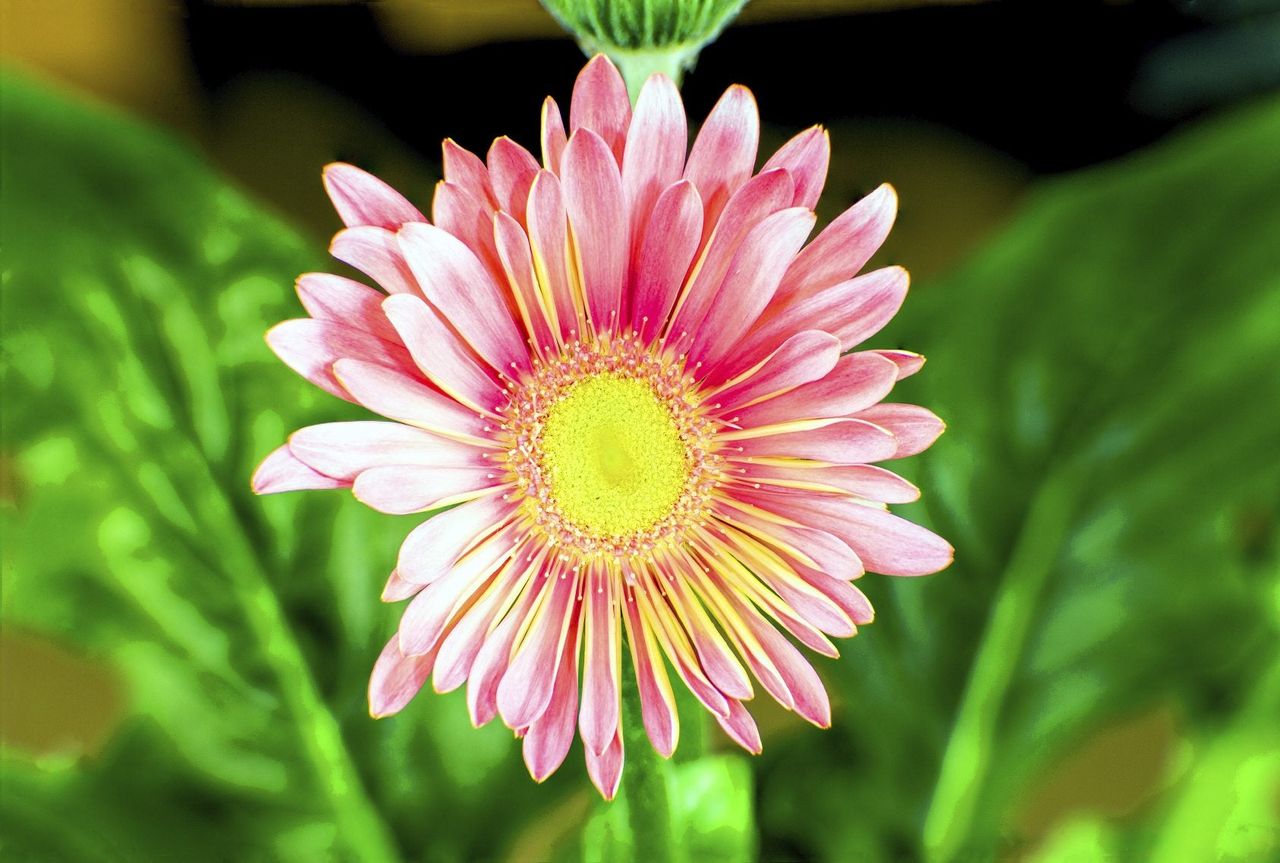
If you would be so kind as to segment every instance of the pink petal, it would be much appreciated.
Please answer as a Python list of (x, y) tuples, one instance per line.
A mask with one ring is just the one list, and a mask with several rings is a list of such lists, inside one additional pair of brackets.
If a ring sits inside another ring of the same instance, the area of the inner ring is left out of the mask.
[(703, 362), (706, 372), (716, 369), (769, 304), (788, 264), (806, 240), (816, 220), (812, 211), (802, 208), (790, 208), (773, 214), (762, 221), (748, 234), (731, 263), (715, 300), (716, 313), (703, 323), (689, 355), (695, 363)]
[(897, 313), (905, 298), (909, 284), (909, 274), (901, 267), (888, 267), (853, 279), (850, 283), (850, 303), (841, 307), (838, 323), (831, 331), (840, 338), (844, 349), (852, 348), (879, 332)]
[(464, 190), (473, 197), (492, 208), (498, 205), (490, 179), (489, 172), (484, 163), (478, 156), (462, 147), (451, 139), (444, 139), (442, 146), (442, 167), (445, 181)]
[(675, 315), (669, 328), (668, 340), (680, 341), (686, 334), (693, 335), (712, 307), (716, 295), (741, 244), (755, 226), (770, 215), (786, 207), (793, 195), (793, 186), (789, 174), (781, 169), (756, 176), (735, 193), (723, 209), (723, 214), (713, 221), (703, 220), (703, 234), (711, 232), (702, 253), (697, 259), (688, 284), (678, 300)]
[(469, 249), (495, 282), (501, 284), (503, 277), (493, 240), (492, 221), (495, 209), (492, 205), (460, 186), (450, 183), (442, 182), (437, 184), (433, 200), (432, 217), (437, 227), (453, 236)]
[(345, 229), (336, 234), (330, 245), (330, 255), (348, 264), (366, 275), (389, 293), (420, 293), (420, 289), (397, 244), (395, 233), (380, 227), (362, 226)]
[(775, 480), (784, 487), (791, 484), (801, 488), (820, 486), (853, 494), (866, 500), (888, 503), (910, 503), (920, 498), (920, 490), (908, 481), (879, 466), (867, 464), (827, 466), (782, 466), (766, 464), (745, 464), (744, 478), (750, 480)]
[(665, 757), (670, 757), (676, 748), (679, 737), (679, 723), (674, 697), (658, 645), (641, 618), (637, 602), (624, 597), (620, 600), (625, 614), (624, 621), (640, 698), (643, 723), (655, 750)]
[(853, 465), (817, 469), (830, 483), (862, 498), (893, 504), (914, 502), (920, 498), (920, 489), (910, 482), (886, 469), (875, 465)]
[(410, 602), (401, 619), (398, 638), (401, 652), (407, 656), (436, 652), (449, 620), (467, 606), (472, 597), (486, 587), (497, 571), (503, 566), (515, 543), (512, 530), (504, 530), (485, 541), (462, 557), (444, 576), (431, 582)]
[(889, 267), (837, 284), (782, 308), (743, 339), (742, 356), (757, 358), (797, 330), (820, 328), (830, 332), (841, 340), (842, 350), (847, 350), (866, 340), (885, 326), (896, 314), (905, 299), (909, 284), (907, 271), (899, 267)]
[(732, 510), (725, 511), (723, 504), (717, 515), (733, 526), (744, 531), (778, 551), (794, 564), (811, 566), (833, 577), (849, 580), (859, 578), (864, 572), (862, 564), (847, 543), (828, 532), (807, 527), (781, 524), (764, 518), (757, 512), (753, 513), (740, 502), (735, 502)]
[(381, 303), (387, 295), (382, 292), (341, 276), (324, 273), (307, 273), (298, 278), (296, 288), (300, 301), (312, 318), (339, 323), (371, 334), (386, 341), (399, 342), (399, 337), (382, 312)]
[[(709, 559), (717, 559), (722, 570), (713, 579), (724, 590), (736, 590), (776, 621), (778, 625), (806, 646), (825, 656), (837, 658), (839, 653), (819, 628), (800, 612), (815, 612), (815, 603), (822, 603), (826, 606), (820, 619), (832, 626), (833, 633), (843, 637), (855, 633), (853, 625), (834, 604), (818, 595), (791, 571), (758, 553), (759, 545), (746, 540), (743, 547), (731, 552), (720, 539), (704, 534), (703, 549)], [(796, 598), (799, 604), (793, 607), (787, 600)], [(742, 569), (742, 563), (753, 569), (749, 572)], [(761, 583), (769, 586), (771, 590), (761, 590)]]
[(333, 366), (339, 359), (352, 358), (403, 372), (411, 371), (416, 376), (417, 372), (408, 353), (401, 345), (383, 340), (366, 332), (335, 322), (311, 319), (299, 319), (280, 323), (267, 332), (266, 341), (275, 354), (287, 365), (306, 379), (330, 393), (350, 401), (352, 397), (333, 374)]
[(794, 701), (785, 681), (769, 659), (768, 654), (754, 638), (753, 632), (746, 619), (757, 614), (754, 608), (741, 603), (732, 602), (729, 594), (736, 594), (735, 588), (710, 587), (721, 597), (724, 608), (716, 607), (717, 620), (729, 635), (752, 673), (762, 686), (780, 705), (789, 710), (794, 709)]
[[(635, 589), (634, 597), (649, 631), (661, 645), (664, 654), (684, 684), (709, 711), (717, 715), (727, 715), (728, 705), (724, 695), (705, 675), (699, 659), (695, 656), (682, 624), (675, 620), (655, 586), (651, 585), (648, 590)], [(661, 610), (655, 610), (655, 604), (661, 604)]]
[(945, 430), (945, 424), (934, 413), (923, 407), (907, 404), (883, 403), (859, 412), (857, 417), (881, 426), (891, 432), (897, 441), (897, 450), (892, 458), (902, 458), (917, 454), (932, 445)]
[(511, 315), (504, 294), (468, 247), (446, 231), (427, 224), (412, 224), (404, 227), (398, 237), (406, 258), (423, 287), (427, 297), (445, 316), (482, 358), (494, 368), (505, 373), (529, 368), (529, 352)]
[(861, 200), (832, 222), (796, 259), (783, 280), (778, 292), (778, 302), (805, 297), (855, 275), (879, 248), (891, 229), (897, 211), (897, 196), (892, 187), (886, 183)]
[(390, 514), (409, 514), (421, 512), (469, 499), (500, 484), (501, 480), (491, 468), (434, 468), (392, 466), (370, 468), (358, 475), (353, 485), (353, 493), (358, 500), (377, 511)]
[(879, 350), (875, 352), (893, 361), (898, 367), (898, 379), (901, 380), (914, 374), (922, 368), (925, 362), (925, 357), (919, 354), (903, 350)]
[[(817, 588), (800, 578), (793, 581), (782, 578), (762, 569), (755, 574), (776, 593), (781, 601), (780, 605), (789, 608), (807, 624), (828, 635), (840, 638), (847, 638), (856, 634), (856, 627), (851, 616), (824, 591)], [(826, 576), (821, 576), (837, 590), (850, 587), (848, 583)]]
[(424, 301), (412, 295), (397, 295), (386, 299), (382, 306), (387, 318), (396, 329), (419, 369), (446, 393), (479, 412), (492, 414), (508, 401), (506, 393), (496, 382), (493, 376), (460, 341), (438, 314)]
[[(480, 598), (460, 612), (448, 627), (440, 641), (433, 678), (433, 687), (437, 693), (451, 692), (465, 682), (480, 650), (499, 613), (505, 609), (508, 603), (527, 587), (525, 576), (529, 572), (522, 563), (517, 562), (505, 568), (483, 592)], [(512, 558), (517, 558), (525, 551), (521, 548), (515, 548)]]
[[(759, 116), (754, 97), (746, 87), (735, 85), (727, 90), (716, 104), (698, 133), (687, 160), (684, 176), (695, 184), (706, 207), (706, 223), (714, 224), (727, 201), (751, 175), (755, 165), (759, 134)], [(790, 193), (785, 206), (790, 204), (792, 197)]]
[(872, 423), (854, 419), (837, 419), (817, 428), (802, 427), (794, 431), (788, 430), (788, 426), (770, 426), (761, 428), (778, 429), (777, 433), (735, 440), (741, 455), (768, 458), (805, 458), (836, 464), (856, 464), (869, 463), (893, 457), (895, 447), (894, 437), (884, 429)]
[(702, 204), (692, 183), (682, 180), (663, 191), (654, 204), (632, 271), (629, 292), (631, 297), (633, 326), (643, 339), (650, 339), (659, 333), (664, 325), (687, 274), (700, 242), (703, 211)]
[(603, 753), (598, 755), (589, 747), (584, 747), (588, 775), (605, 800), (613, 800), (617, 792), (623, 767), (624, 755), (620, 727), (615, 733), (612, 741)]
[(811, 665), (789, 641), (768, 623), (762, 621), (754, 632), (764, 645), (775, 668), (782, 676), (793, 700), (793, 708), (797, 714), (819, 728), (829, 728), (831, 724), (831, 708), (828, 695), (822, 682)]
[(751, 598), (776, 617), (798, 638), (805, 642), (814, 641), (815, 649), (826, 652), (830, 646), (821, 633), (843, 638), (857, 634), (853, 619), (830, 594), (848, 586), (846, 582), (810, 569), (813, 577), (807, 578), (801, 573), (802, 567), (794, 567), (775, 559), (761, 542), (743, 531), (723, 531), (722, 541), (728, 544), (727, 553), (740, 560), (750, 569), (753, 576), (772, 590), (776, 597), (766, 591)]
[(541, 114), (541, 144), (543, 167), (551, 172), (558, 172), (560, 168), (560, 159), (567, 142), (562, 116), (557, 104), (549, 95), (544, 101)]
[(539, 169), (539, 165), (530, 152), (504, 135), (495, 140), (488, 153), (487, 162), (496, 199), (500, 208), (523, 223), (525, 216), (530, 188)]
[(396, 190), (373, 175), (351, 165), (342, 163), (332, 163), (324, 167), (322, 176), (325, 188), (341, 219), (348, 227), (375, 226), (395, 231), (403, 223), (413, 221), (425, 221), (424, 216)]
[(534, 620), (523, 642), (518, 648), (498, 687), (497, 700), (499, 711), (509, 728), (526, 728), (544, 713), (551, 700), (554, 676), (545, 673), (561, 653), (568, 633), (572, 607), (578, 584), (577, 575), (561, 574), (536, 611)]
[(490, 464), (484, 457), (484, 451), (463, 443), (432, 435), (417, 428), (397, 423), (373, 421), (348, 421), (309, 426), (293, 433), (289, 440), (289, 447), (294, 456), (315, 470), (350, 483), (364, 470), (377, 466), (468, 467), (485, 467)]
[(384, 366), (360, 360), (343, 358), (333, 364), (334, 375), (356, 402), (385, 417), (420, 427), (432, 432), (473, 442), (483, 446), (493, 446), (487, 440), (490, 433), (486, 421), (454, 400), (406, 374)]
[(400, 577), (397, 571), (393, 570), (389, 577), (380, 597), (383, 602), (398, 602), (412, 597), (422, 590), (423, 585), (407, 581)]
[(870, 624), (874, 619), (874, 611), (867, 597), (857, 588), (846, 580), (834, 577), (812, 568), (797, 566), (796, 571), (803, 579), (837, 604), (853, 623), (860, 626)]
[(550, 587), (551, 579), (544, 578), (541, 570), (535, 569), (512, 610), (507, 613), (487, 637), (472, 664), (468, 677), (467, 700), (472, 723), (476, 728), (486, 724), (497, 715), (497, 693), (500, 682), (509, 668), (512, 648), (524, 622), (544, 591)]
[(666, 75), (657, 74), (650, 77), (644, 84), (638, 97), (622, 160), (622, 179), (632, 233), (632, 249), (636, 247), (658, 196), (681, 178), (688, 141), (687, 120), (678, 89)]
[(572, 745), (578, 704), (578, 646), (576, 619), (564, 644), (564, 649), (556, 668), (555, 681), (550, 704), (542, 716), (530, 725), (523, 742), (523, 756), (531, 776), (537, 782), (542, 782), (562, 764)]
[(821, 379), (800, 386), (786, 393), (747, 408), (737, 414), (736, 422), (746, 428), (795, 420), (846, 416), (876, 403), (889, 393), (897, 379), (897, 366), (889, 360), (872, 352), (841, 356), (833, 370)]
[(813, 209), (819, 200), (826, 179), (831, 153), (829, 134), (820, 126), (814, 126), (798, 134), (781, 147), (764, 165), (761, 172), (776, 168), (785, 168), (790, 172), (795, 182), (795, 195), (792, 205)]
[(583, 591), (584, 664), (583, 693), (579, 722), (580, 735), (589, 750), (600, 754), (606, 749), (618, 728), (620, 709), (619, 699), (620, 635), (617, 609), (613, 607), (612, 575), (598, 570), (588, 579)]
[(552, 299), (561, 338), (568, 342), (572, 334), (579, 331), (579, 312), (575, 302), (567, 268), (567, 221), (560, 182), (557, 176), (549, 171), (542, 171), (536, 176), (530, 195), (527, 223), (536, 274), (545, 291)]
[(611, 62), (602, 54), (597, 54), (587, 63), (576, 79), (570, 106), (570, 133), (586, 128), (601, 138), (613, 155), (616, 166), (621, 164), (631, 117), (631, 102), (621, 75)]
[(543, 297), (535, 271), (528, 237), (520, 224), (510, 215), (500, 212), (494, 218), (495, 241), (502, 264), (518, 308), (524, 328), (536, 352), (550, 347), (556, 343), (552, 320), (548, 315), (551, 310), (551, 303)]
[(840, 344), (837, 338), (825, 332), (813, 330), (795, 334), (755, 367), (747, 370), (708, 397), (708, 401), (723, 406), (719, 413), (725, 416), (735, 416), (735, 408), (739, 410), (809, 382), (820, 379), (834, 368), (839, 358)]
[(837, 535), (851, 547), (870, 571), (891, 575), (909, 576), (931, 574), (947, 567), (953, 559), (954, 551), (947, 542), (926, 529), (881, 509), (846, 499), (795, 494), (770, 500), (756, 499), (758, 504), (786, 517)]
[(629, 245), (629, 236), (622, 184), (617, 165), (605, 142), (592, 131), (585, 129), (573, 133), (563, 157), (562, 172), (564, 202), (581, 271), (588, 312), (597, 332), (615, 329), (620, 311)]
[(729, 712), (727, 716), (715, 716), (721, 727), (732, 740), (749, 752), (757, 755), (762, 752), (762, 744), (758, 729), (751, 715), (739, 700), (729, 700)]
[[(753, 608), (749, 606), (732, 591), (725, 591), (722, 596), (735, 613), (735, 620), (748, 629), (756, 642), (755, 647), (747, 652), (747, 658), (754, 661), (753, 669), (763, 685), (771, 675), (760, 676), (759, 672), (765, 670), (766, 663), (770, 672), (776, 673), (785, 687), (788, 698), (779, 698), (780, 703), (794, 709), (798, 714), (818, 727), (827, 728), (831, 724), (830, 703), (824, 687), (813, 668), (793, 645)], [(779, 693), (769, 690), (777, 699)]]
[[(823, 592), (801, 580), (797, 582), (786, 581), (768, 574), (761, 574), (760, 578), (777, 594), (777, 613), (785, 629), (807, 647), (831, 658), (838, 658), (839, 653), (824, 636), (846, 639), (857, 634), (857, 628), (851, 616), (846, 613), (842, 606)], [(829, 582), (849, 589), (849, 583), (828, 578)]]
[(504, 500), (498, 495), (491, 495), (467, 502), (432, 517), (413, 530), (401, 546), (396, 570), (402, 579), (421, 585), (430, 584), (450, 571), (459, 558), (476, 543), (490, 535), (505, 522), (518, 506), (517, 502)]
[(850, 504), (841, 509), (847, 519), (846, 540), (864, 562), (869, 570), (889, 575), (919, 575), (935, 573), (949, 566), (954, 557), (954, 551), (950, 544), (926, 529), (880, 509)]
[(678, 620), (696, 653), (698, 661), (710, 682), (726, 697), (744, 699), (751, 698), (754, 692), (747, 674), (724, 640), (702, 604), (684, 583), (682, 573), (676, 571), (675, 576), (668, 584), (668, 600), (671, 604), (671, 611)]
[(430, 674), (434, 659), (432, 655), (406, 657), (400, 653), (398, 639), (394, 636), (382, 650), (375, 664), (370, 681), (368, 694), (370, 714), (375, 718), (382, 718), (399, 712), (417, 693)]
[(300, 490), (343, 488), (350, 486), (350, 482), (325, 475), (313, 469), (295, 457), (287, 445), (282, 445), (267, 456), (254, 473), (251, 483), (253, 491), (257, 494), (270, 494)]

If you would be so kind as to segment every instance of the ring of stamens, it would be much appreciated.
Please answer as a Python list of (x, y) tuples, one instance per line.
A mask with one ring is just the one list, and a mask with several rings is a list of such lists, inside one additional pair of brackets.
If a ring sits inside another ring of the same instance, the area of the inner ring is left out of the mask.
[(689, 526), (703, 520), (724, 462), (715, 452), (715, 423), (702, 409), (695, 379), (684, 370), (684, 363), (628, 336), (591, 343), (572, 342), (555, 358), (537, 364), (531, 373), (511, 386), (511, 400), (502, 413), (507, 465), (524, 500), (524, 511), (553, 544), (587, 558), (600, 556), (627, 557), (645, 553), (677, 539)]

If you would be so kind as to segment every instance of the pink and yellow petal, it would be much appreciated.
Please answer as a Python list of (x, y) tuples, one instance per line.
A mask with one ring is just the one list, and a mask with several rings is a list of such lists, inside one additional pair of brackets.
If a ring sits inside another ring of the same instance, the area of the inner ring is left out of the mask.
[(287, 444), (281, 446), (268, 455), (255, 471), (251, 481), (251, 487), (256, 494), (271, 494), (302, 490), (318, 490), (350, 487), (351, 482), (326, 475), (312, 468), (294, 456)]
[(570, 107), (570, 135), (581, 129), (589, 130), (603, 141), (613, 157), (616, 166), (621, 164), (631, 119), (631, 102), (621, 75), (609, 59), (602, 54), (597, 54), (586, 64), (575, 82)]
[(343, 163), (331, 163), (325, 167), (322, 174), (324, 186), (340, 217), (348, 227), (375, 226), (395, 231), (405, 222), (425, 221), (425, 217), (397, 191), (376, 177), (354, 166)]
[(897, 195), (892, 187), (886, 183), (855, 204), (834, 220), (797, 257), (789, 269), (778, 292), (779, 302), (803, 298), (855, 276), (880, 247), (892, 227), (897, 211)]

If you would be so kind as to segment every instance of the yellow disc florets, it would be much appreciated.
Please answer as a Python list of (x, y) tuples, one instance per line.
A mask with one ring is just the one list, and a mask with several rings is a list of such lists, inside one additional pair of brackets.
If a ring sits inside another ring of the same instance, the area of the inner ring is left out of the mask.
[(696, 383), (679, 362), (642, 347), (627, 338), (607, 343), (569, 345), (560, 356), (538, 366), (528, 378), (515, 386), (503, 428), (511, 440), (506, 460), (526, 501), (526, 513), (554, 543), (588, 557), (599, 555), (626, 556), (644, 552), (674, 538), (704, 514), (719, 473), (721, 459), (713, 452), (715, 423), (700, 410)]

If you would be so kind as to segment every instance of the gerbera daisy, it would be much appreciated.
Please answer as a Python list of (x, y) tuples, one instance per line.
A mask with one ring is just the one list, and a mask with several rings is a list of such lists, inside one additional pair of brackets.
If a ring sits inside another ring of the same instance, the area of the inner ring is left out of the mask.
[(669, 671), (698, 698), (733, 740), (755, 753), (762, 744), (746, 703), (759, 688), (815, 725), (830, 725), (830, 705), (822, 683), (795, 643), (834, 658), (831, 637), (846, 638), (872, 619), (871, 605), (853, 583), (863, 572), (918, 576), (947, 567), (953, 552), (945, 540), (888, 512), (886, 504), (916, 500), (916, 487), (874, 463), (919, 453), (938, 437), (944, 425), (924, 407), (881, 402), (898, 380), (919, 370), (924, 358), (898, 349), (849, 351), (880, 330), (904, 301), (909, 277), (897, 266), (856, 275), (886, 237), (897, 207), (887, 184), (854, 205), (806, 245), (829, 161), (829, 136), (817, 126), (786, 142), (756, 173), (759, 118), (751, 92), (735, 85), (719, 100), (687, 151), (686, 117), (677, 88), (660, 74), (646, 81), (633, 110), (622, 79), (609, 60), (597, 55), (581, 72), (573, 92), (567, 133), (555, 101), (543, 104), (541, 162), (505, 136), (495, 141), (484, 161), (448, 140), (430, 221), (388, 185), (348, 164), (325, 168), (325, 185), (344, 223), (330, 250), (386, 292), (331, 274), (306, 274), (296, 287), (310, 318), (281, 323), (266, 338), (282, 360), (314, 383), (389, 420), (332, 423), (301, 429), (266, 459), (253, 480), (257, 492), (350, 487), (358, 499), (381, 512), (404, 514), (444, 509), (408, 534), (382, 598), (410, 603), (373, 669), (368, 698), (373, 716), (395, 714), (429, 678), (439, 693), (467, 684), (468, 708), (477, 727), (498, 716), (520, 736), (532, 777), (540, 781), (562, 764), (578, 727), (590, 776), (606, 798), (615, 795), (622, 769), (620, 682), (627, 651), (648, 737), (663, 756), (676, 749), (679, 728)]

